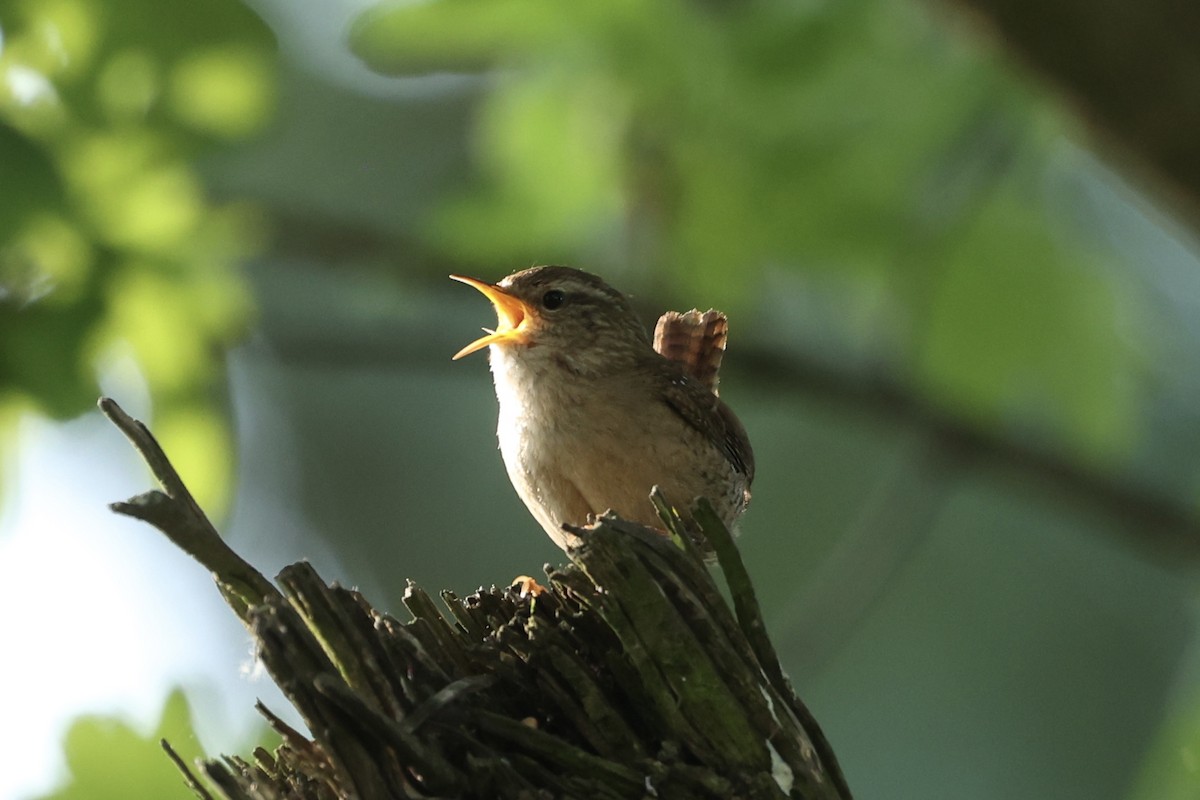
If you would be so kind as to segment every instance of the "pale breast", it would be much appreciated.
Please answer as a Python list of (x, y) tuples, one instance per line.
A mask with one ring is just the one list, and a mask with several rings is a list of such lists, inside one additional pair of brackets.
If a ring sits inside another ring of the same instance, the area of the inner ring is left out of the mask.
[(708, 496), (728, 523), (733, 523), (743, 504), (745, 481), (716, 447), (657, 397), (638, 394), (640, 383), (624, 384), (618, 379), (582, 383), (558, 380), (554, 392), (538, 391), (528, 383), (549, 378), (535, 369), (523, 369), (521, 364), (508, 364), (494, 370), (500, 409), (497, 437), (511, 482), (533, 515), (560, 547), (570, 543), (570, 536), (561, 531), (561, 523), (584, 524), (588, 516), (612, 509), (625, 518), (656, 527), (662, 527), (648, 498), (652, 487), (658, 485), (679, 508), (686, 509), (696, 496)]

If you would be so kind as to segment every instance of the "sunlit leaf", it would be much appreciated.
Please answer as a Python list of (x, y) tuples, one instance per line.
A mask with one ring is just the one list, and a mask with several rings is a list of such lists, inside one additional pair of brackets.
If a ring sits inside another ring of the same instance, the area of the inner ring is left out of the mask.
[(151, 798), (178, 798), (182, 800), (193, 797), (176, 768), (163, 752), (160, 741), (165, 738), (187, 763), (203, 754), (192, 727), (190, 708), (182, 692), (177, 689), (168, 697), (159, 723), (153, 732), (143, 733), (122, 719), (96, 716), (82, 718), (73, 723), (66, 736), (64, 748), (70, 778), (63, 787), (45, 796), (41, 800), (124, 800), (132, 796)]
[[(519, 248), (522, 241), (537, 240), (551, 250), (612, 232), (620, 215), (619, 154), (623, 128), (622, 99), (603, 83), (566, 82), (549, 75), (535, 86), (525, 82), (502, 94), (488, 110), (483, 125), (486, 151), (482, 155), (487, 169), (496, 175), (495, 189), (503, 195), (466, 199), (448, 210), (441, 224), (443, 248), (483, 260), (489, 259), (487, 249), (475, 250), (476, 245), (503, 241), (506, 248)], [(462, 230), (480, 230), (480, 236), (461, 237)], [(544, 190), (547, 185), (555, 187), (553, 194)]]
[(130, 49), (114, 54), (101, 68), (97, 77), (97, 89), (98, 101), (107, 116), (116, 121), (123, 123), (140, 121), (148, 114), (161, 93), (163, 80), (162, 65), (143, 49)]
[(504, 54), (519, 53), (546, 41), (555, 26), (554, 16), (540, 0), (451, 0), (450, 2), (386, 3), (364, 12), (351, 27), (349, 41), (352, 50), (375, 70), (389, 74), (418, 74), (435, 71), (477, 71), (495, 65)]
[(225, 513), (229, 503), (227, 488), (234, 461), (232, 432), (223, 414), (210, 406), (197, 403), (191, 405), (167, 406), (153, 419), (156, 436), (168, 452), (182, 454), (173, 458), (175, 466), (199, 504), (210, 515), (218, 518)]
[(175, 66), (171, 84), (171, 104), (174, 114), (194, 129), (222, 138), (242, 138), (263, 127), (273, 110), (273, 91), (274, 87), (272, 63), (259, 49), (242, 46), (208, 48), (186, 56)]

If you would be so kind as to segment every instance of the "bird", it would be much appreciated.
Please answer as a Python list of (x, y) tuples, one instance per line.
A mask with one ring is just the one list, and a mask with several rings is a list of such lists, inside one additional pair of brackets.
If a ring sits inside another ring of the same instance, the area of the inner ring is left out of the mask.
[(493, 283), (461, 275), (449, 276), (478, 290), (492, 302), (499, 324), (454, 354), (455, 361), (487, 347), (499, 408), (497, 434), (506, 471), (520, 499), (552, 540), (565, 551), (579, 543), (578, 530), (606, 511), (655, 529), (663, 526), (648, 496), (656, 485), (672, 503), (690, 503), (705, 496), (731, 531), (748, 504), (754, 473), (754, 454), (743, 425), (718, 395), (717, 376), (727, 337), (727, 318), (719, 311), (668, 312), (659, 319), (653, 343), (628, 298), (596, 275), (566, 266), (550, 265), (521, 270)]

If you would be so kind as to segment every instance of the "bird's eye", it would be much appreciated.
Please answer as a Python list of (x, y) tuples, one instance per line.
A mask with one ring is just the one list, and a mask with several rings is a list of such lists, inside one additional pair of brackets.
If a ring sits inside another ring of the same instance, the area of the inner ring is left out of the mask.
[(542, 305), (548, 310), (555, 310), (561, 307), (566, 302), (566, 296), (564, 292), (560, 290), (550, 290), (545, 293), (542, 298)]

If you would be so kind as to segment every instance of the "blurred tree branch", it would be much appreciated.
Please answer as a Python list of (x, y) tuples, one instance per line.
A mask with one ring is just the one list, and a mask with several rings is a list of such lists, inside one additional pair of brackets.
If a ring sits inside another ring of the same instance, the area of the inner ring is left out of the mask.
[(1063, 90), (1095, 132), (1101, 145), (1118, 145), (1120, 150), (1133, 155), (1188, 219), (1195, 231), (1200, 224), (1200, 104), (1196, 101), (1200, 78), (1200, 6), (1194, 3), (1157, 0), (1133, 3), (1060, 0), (1048, 3), (1031, 0), (958, 0), (958, 4), (979, 14), (989, 22), (1004, 45)]
[(763, 381), (913, 429), (930, 444), (926, 457), (943, 476), (958, 474), (987, 464), (1059, 492), (1072, 501), (1102, 511), (1120, 526), (1122, 533), (1146, 553), (1168, 561), (1178, 557), (1200, 560), (1200, 520), (1194, 508), (1176, 497), (1122, 480), (1118, 475), (1089, 466), (1044, 444), (1034, 444), (998, 430), (986, 429), (929, 400), (894, 378), (839, 370), (816, 359), (782, 358), (777, 354), (759, 349), (739, 349), (736, 360), (738, 369), (747, 369)]
[[(1158, 558), (1200, 560), (1200, 515), (1184, 499), (1134, 483), (1115, 472), (1086, 464), (1048, 443), (1024, 441), (1009, 432), (984, 428), (927, 397), (900, 378), (832, 365), (826, 360), (792, 350), (786, 354), (742, 342), (728, 368), (749, 373), (762, 382), (909, 428), (929, 443), (928, 456), (943, 475), (957, 474), (976, 466), (991, 465), (1063, 493), (1065, 497), (1108, 515), (1140, 549)], [(442, 365), (453, 343), (440, 347), (427, 342), (431, 330), (424, 326), (408, 335), (369, 336), (343, 325), (344, 337), (302, 326), (288, 326), (282, 334), (276, 325), (271, 348), (275, 357), (310, 365), (323, 364), (340, 367), (393, 365), (402, 361)], [(308, 247), (325, 247), (325, 263), (335, 264), (353, 258), (369, 262), (394, 264), (397, 259), (414, 260), (421, 272), (431, 275), (462, 271), (463, 267), (432, 254), (415, 243), (353, 229), (341, 232), (337, 224), (295, 215), (287, 218), (286, 228), (296, 234), (288, 237), (287, 252), (304, 253)], [(339, 249), (350, 242), (350, 250)]]

